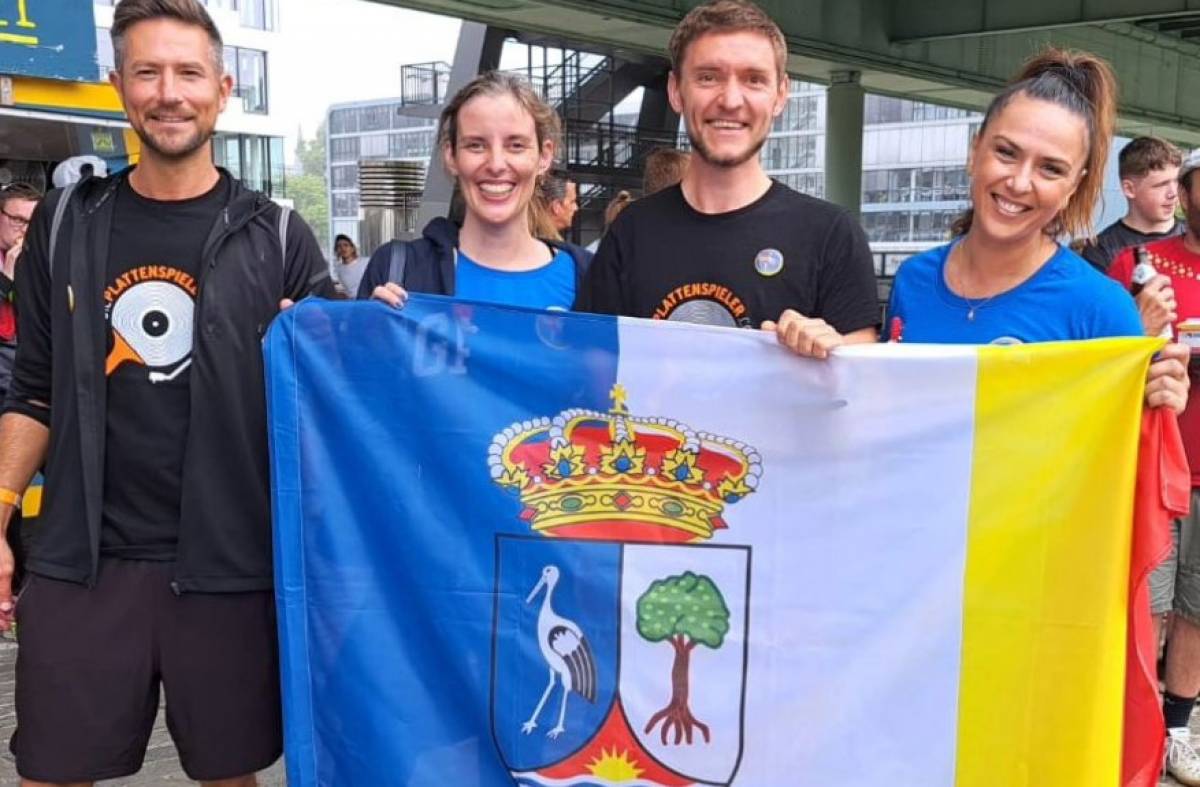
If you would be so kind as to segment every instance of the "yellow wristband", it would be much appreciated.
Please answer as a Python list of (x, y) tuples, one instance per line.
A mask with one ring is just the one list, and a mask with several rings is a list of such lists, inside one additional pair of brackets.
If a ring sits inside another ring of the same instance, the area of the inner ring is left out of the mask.
[(14, 491), (4, 488), (0, 488), (0, 505), (8, 505), (16, 508), (20, 507), (22, 496)]

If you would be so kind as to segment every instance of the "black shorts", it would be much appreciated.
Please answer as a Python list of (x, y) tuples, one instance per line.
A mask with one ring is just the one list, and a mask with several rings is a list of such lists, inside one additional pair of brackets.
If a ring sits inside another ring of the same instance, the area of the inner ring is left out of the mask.
[(109, 779), (133, 774), (140, 769), (159, 706), (160, 683), (166, 693), (166, 722), (186, 774), (194, 780), (217, 780), (249, 774), (270, 766), (282, 751), (278, 660), (273, 593), (174, 594), (170, 587), (174, 563), (104, 559), (95, 589), (34, 574), (22, 591), (17, 607), (19, 645), (16, 669), (17, 728), (11, 743), (18, 773), (26, 779), (57, 783)]

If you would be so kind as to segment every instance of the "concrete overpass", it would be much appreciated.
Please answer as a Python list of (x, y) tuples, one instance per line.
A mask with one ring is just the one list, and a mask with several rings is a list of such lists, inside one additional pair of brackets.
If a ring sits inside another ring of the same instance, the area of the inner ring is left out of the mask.
[[(795, 75), (829, 85), (826, 164), (828, 197), (853, 209), (857, 207), (861, 158), (862, 93), (866, 91), (975, 109), (981, 109), (1025, 57), (1046, 44), (1088, 49), (1112, 62), (1121, 84), (1121, 134), (1156, 133), (1188, 146), (1200, 146), (1200, 0), (759, 0), (784, 31), (790, 52), (789, 69)], [(664, 54), (671, 29), (698, 0), (371, 0), (482, 22), (496, 28), (537, 33), (590, 43), (619, 52)]]

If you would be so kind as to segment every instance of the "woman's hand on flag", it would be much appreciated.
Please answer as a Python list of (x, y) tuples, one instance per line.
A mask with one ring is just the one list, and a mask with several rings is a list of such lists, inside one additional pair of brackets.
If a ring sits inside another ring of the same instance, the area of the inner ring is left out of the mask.
[(391, 282), (382, 285), (377, 287), (372, 291), (372, 299), (381, 301), (395, 308), (401, 308), (405, 305), (408, 295), (407, 291), (400, 286)]

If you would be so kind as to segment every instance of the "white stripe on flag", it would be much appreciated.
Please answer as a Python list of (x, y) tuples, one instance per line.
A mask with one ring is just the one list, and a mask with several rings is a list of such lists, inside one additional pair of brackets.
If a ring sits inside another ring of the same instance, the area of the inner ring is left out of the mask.
[[(718, 531), (709, 544), (750, 546), (749, 657), (745, 672), (745, 716), (738, 784), (788, 784), (796, 787), (867, 786), (952, 787), (954, 782), (964, 560), (971, 468), (976, 365), (973, 348), (851, 348), (863, 360), (818, 362), (791, 357), (769, 334), (698, 327), (674, 332), (644, 321), (621, 321), (619, 374), (633, 416), (675, 418), (694, 429), (745, 442), (762, 454), (762, 480), (757, 492), (724, 510), (728, 530)], [(737, 735), (737, 708), (703, 719), (707, 687), (743, 679), (701, 646), (693, 657), (690, 677), (693, 709), (717, 736)], [(660, 662), (622, 657), (622, 692), (653, 695), (629, 703), (643, 709), (664, 698)], [(660, 747), (655, 739), (650, 749), (674, 764), (709, 761), (700, 744)], [(630, 723), (639, 735), (645, 720), (631, 710)], [(677, 558), (669, 559), (669, 572), (678, 570)]]

